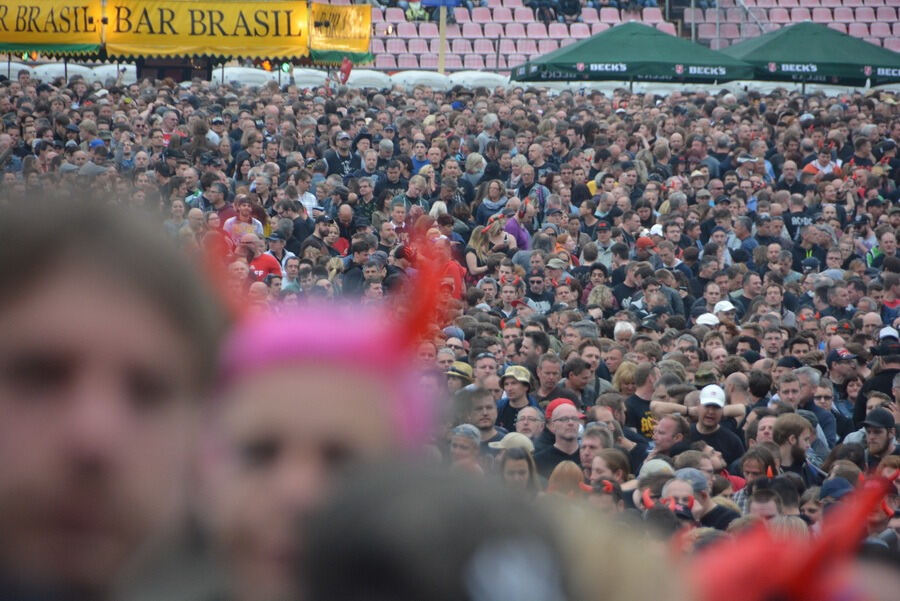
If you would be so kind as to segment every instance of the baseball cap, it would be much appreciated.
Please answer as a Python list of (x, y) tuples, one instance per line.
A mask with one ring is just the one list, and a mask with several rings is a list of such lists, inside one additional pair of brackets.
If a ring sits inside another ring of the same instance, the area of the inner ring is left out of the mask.
[(878, 428), (882, 428), (890, 430), (895, 428), (895, 422), (892, 412), (880, 407), (871, 411), (866, 415), (866, 419), (862, 422), (863, 426)]
[(506, 379), (508, 378), (512, 378), (527, 385), (531, 388), (531, 375), (528, 369), (522, 366), (516, 365), (512, 365), (507, 368), (500, 379), (501, 386), (503, 386)]
[(635, 244), (636, 248), (645, 249), (650, 249), (655, 248), (655, 244), (652, 239), (647, 236), (640, 236), (637, 240)]
[(695, 321), (698, 325), (713, 326), (718, 326), (719, 322), (718, 318), (714, 314), (710, 313), (705, 313), (697, 317)]
[(350, 137), (348, 133), (342, 131), (337, 134), (336, 138), (337, 140), (350, 139)]
[(728, 300), (716, 302), (713, 313), (736, 311), (736, 307)]
[(888, 338), (892, 338), (900, 341), (900, 333), (894, 328), (890, 326), (886, 326), (880, 330), (879, 335), (879, 339), (882, 340)]
[(657, 223), (653, 225), (650, 229), (650, 234), (662, 237), (663, 235), (663, 230), (662, 225)]
[(849, 481), (841, 477), (833, 477), (835, 478), (830, 478), (823, 483), (819, 493), (819, 500), (831, 497), (830, 498), (837, 500), (853, 492), (853, 488)]
[(566, 270), (567, 266), (564, 261), (558, 258), (551, 258), (547, 263), (547, 267), (551, 269), (555, 269)]
[(469, 383), (473, 382), (473, 371), (472, 366), (464, 362), (456, 361), (451, 364), (449, 369), (445, 372), (447, 376), (457, 377)]
[(563, 214), (562, 210), (558, 208), (551, 208), (553, 209), (549, 209), (546, 213), (545, 216), (550, 216), (554, 215)]
[(725, 392), (721, 387), (715, 384), (712, 384), (704, 387), (700, 392), (700, 405), (714, 405), (720, 408), (725, 407)]
[(611, 229), (611, 227), (609, 221), (605, 220), (599, 220), (597, 223), (596, 229), (599, 230), (607, 230)]
[(829, 352), (826, 362), (829, 367), (835, 362), (844, 361), (849, 361), (857, 359), (857, 355), (853, 354), (845, 348), (837, 348), (839, 349), (834, 349)]
[(285, 241), (285, 238), (280, 232), (274, 231), (269, 234), (270, 235), (266, 238), (271, 241)]
[(690, 179), (693, 179), (699, 177), (705, 177), (704, 173), (700, 170), (696, 170), (690, 173)]
[(639, 479), (648, 476), (661, 473), (671, 475), (673, 475), (675, 471), (671, 465), (662, 459), (652, 459), (647, 461), (641, 466), (638, 477)]
[(800, 263), (804, 272), (818, 271), (820, 264), (819, 260), (813, 257), (810, 257), (805, 259)]
[(103, 147), (106, 145), (105, 144), (102, 139), (96, 138), (90, 142), (89, 147), (91, 149), (99, 147)]
[(500, 441), (488, 443), (488, 446), (493, 449), (504, 449), (520, 448), (532, 453), (534, 452), (534, 446), (532, 441), (524, 434), (517, 432), (509, 432)]
[(787, 356), (780, 358), (776, 365), (778, 367), (784, 367), (792, 369), (796, 369), (801, 367), (804, 365), (796, 357), (792, 356)]
[(577, 408), (575, 404), (572, 400), (565, 398), (556, 398), (549, 402), (545, 409), (545, 418), (548, 422), (552, 417), (553, 413), (559, 406), (567, 404)]

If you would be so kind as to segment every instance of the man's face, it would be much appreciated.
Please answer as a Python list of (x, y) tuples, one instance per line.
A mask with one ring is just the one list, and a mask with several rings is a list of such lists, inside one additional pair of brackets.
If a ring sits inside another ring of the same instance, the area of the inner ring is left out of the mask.
[(763, 344), (766, 352), (770, 355), (774, 356), (780, 353), (783, 343), (783, 339), (780, 333), (772, 332), (764, 335)]
[(503, 388), (507, 395), (512, 400), (522, 400), (527, 394), (528, 390), (528, 386), (512, 377), (506, 377), (503, 382)]
[[(561, 378), (561, 365), (551, 361), (546, 361), (541, 364), (537, 371), (537, 375), (540, 382), (547, 388), (554, 386)], [(523, 341), (523, 355), (524, 353), (524, 347), (526, 342), (531, 342), (531, 338), (525, 338)]]
[(572, 388), (577, 391), (583, 390), (589, 381), (591, 374), (591, 369), (585, 369), (579, 372), (574, 371), (570, 373), (567, 380), (570, 388)]
[(101, 594), (152, 536), (167, 529), (182, 516), (184, 487), (195, 417), (189, 345), (181, 332), (144, 296), (99, 271), (81, 268), (73, 259), (4, 304), (0, 317), (0, 412), (0, 507), (4, 570), (30, 584)]
[(779, 388), (779, 398), (794, 407), (799, 405), (801, 397), (801, 390), (800, 383), (795, 381), (790, 381), (781, 384)]
[(623, 360), (623, 355), (620, 349), (612, 348), (611, 349), (603, 353), (603, 360), (610, 372), (610, 373), (614, 373)]
[(760, 418), (756, 437), (757, 443), (768, 442), (772, 442), (773, 440), (774, 426), (776, 418), (773, 416), (765, 416)]
[(538, 410), (532, 407), (527, 407), (518, 412), (515, 424), (516, 431), (525, 435), (532, 439), (537, 437), (544, 430), (544, 421), (543, 417)]
[(475, 379), (480, 382), (486, 377), (497, 374), (497, 362), (495, 358), (491, 357), (483, 357), (480, 359), (476, 360), (474, 370)]
[(720, 347), (713, 348), (710, 352), (710, 358), (713, 363), (720, 369), (724, 366), (725, 362), (728, 358), (728, 350), (724, 347), (720, 346)]
[(657, 424), (654, 430), (653, 439), (657, 452), (661, 453), (665, 453), (669, 450), (677, 443), (683, 439), (683, 435), (677, 432), (677, 428), (675, 422), (671, 419), (662, 418)]
[(893, 435), (885, 428), (881, 428), (866, 426), (865, 430), (866, 434), (866, 445), (870, 455), (877, 457), (881, 457), (891, 452), (894, 441)]
[(555, 435), (559, 439), (567, 442), (576, 440), (580, 421), (577, 409), (571, 405), (565, 404), (558, 407), (554, 410), (550, 421), (549, 428)]
[(495, 401), (489, 396), (483, 396), (474, 402), (469, 417), (469, 423), (476, 426), (480, 430), (490, 430), (496, 421), (497, 417), (497, 409)]
[(749, 504), (749, 509), (748, 514), (755, 518), (763, 520), (770, 520), (780, 515), (776, 502), (773, 499), (765, 502), (753, 501)]
[(714, 404), (700, 405), (699, 422), (705, 427), (709, 429), (716, 428), (719, 424), (723, 415), (723, 409)]
[(582, 466), (590, 466), (596, 453), (602, 449), (599, 438), (591, 436), (592, 437), (583, 437), (579, 452), (580, 460)]
[(599, 348), (594, 346), (585, 346), (581, 353), (581, 358), (587, 362), (590, 366), (592, 371), (598, 368), (601, 358), (601, 352)]

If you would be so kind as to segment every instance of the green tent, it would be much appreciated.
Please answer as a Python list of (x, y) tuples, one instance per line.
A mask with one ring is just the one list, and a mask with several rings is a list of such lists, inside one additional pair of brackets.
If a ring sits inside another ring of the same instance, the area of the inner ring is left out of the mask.
[(615, 27), (537, 58), (513, 69), (511, 75), (511, 80), (536, 82), (545, 81), (595, 81), (599, 80), (671, 82), (676, 83), (709, 83), (752, 78), (752, 68), (745, 63), (691, 42), (662, 32), (653, 27), (637, 23), (627, 23)]
[(788, 81), (857, 86), (865, 86), (867, 78), (872, 85), (900, 82), (900, 54), (853, 37), (819, 24), (803, 22), (776, 30), (723, 49), (722, 53), (753, 65), (756, 79), (772, 81)]

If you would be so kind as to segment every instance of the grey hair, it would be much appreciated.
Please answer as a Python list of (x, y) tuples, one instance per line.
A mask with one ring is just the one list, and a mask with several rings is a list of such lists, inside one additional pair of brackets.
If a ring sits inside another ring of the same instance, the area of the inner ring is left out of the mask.
[(634, 325), (629, 322), (625, 321), (620, 321), (615, 324), (614, 330), (614, 338), (618, 337), (618, 334), (627, 332), (634, 336), (636, 331)]
[(461, 424), (455, 427), (451, 430), (451, 436), (459, 436), (470, 439), (480, 447), (481, 441), (480, 433), (477, 427), (471, 424), (465, 423), (466, 424)]
[(807, 378), (811, 384), (815, 387), (819, 385), (820, 377), (820, 372), (816, 369), (810, 366), (804, 366), (794, 370), (795, 375), (799, 376), (803, 376)]
[(684, 481), (690, 484), (695, 494), (709, 491), (709, 481), (705, 474), (699, 470), (695, 468), (686, 467), (678, 470), (675, 473), (675, 479)]

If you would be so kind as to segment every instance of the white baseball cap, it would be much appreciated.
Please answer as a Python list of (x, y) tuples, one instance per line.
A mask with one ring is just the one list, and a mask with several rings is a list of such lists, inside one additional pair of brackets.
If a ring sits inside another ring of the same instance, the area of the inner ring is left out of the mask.
[(713, 313), (732, 311), (736, 310), (736, 308), (729, 300), (718, 301), (715, 305)]
[(720, 386), (713, 384), (704, 387), (700, 393), (700, 405), (714, 405), (723, 408), (725, 405), (725, 392)]
[(709, 326), (716, 326), (720, 323), (718, 318), (714, 314), (710, 313), (705, 313), (696, 318), (696, 323), (700, 325)]

